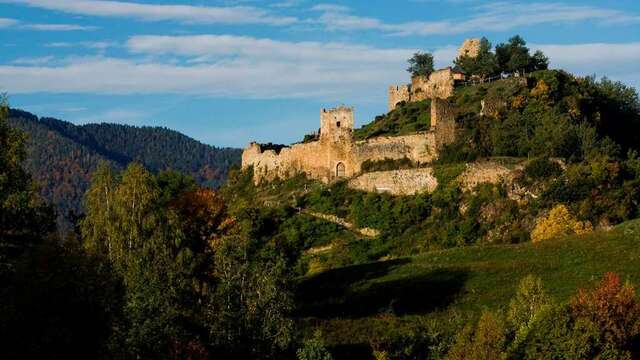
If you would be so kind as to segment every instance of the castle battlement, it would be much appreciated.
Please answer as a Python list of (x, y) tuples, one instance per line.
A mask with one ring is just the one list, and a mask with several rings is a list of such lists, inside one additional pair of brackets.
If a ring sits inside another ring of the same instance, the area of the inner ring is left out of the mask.
[[(343, 105), (333, 108), (320, 108), (320, 136), (315, 140), (290, 146), (267, 144), (263, 146), (252, 141), (244, 151), (242, 158), (242, 169), (253, 167), (255, 182), (289, 177), (298, 173), (304, 173), (311, 178), (317, 179), (327, 183), (338, 179), (352, 177), (359, 174), (365, 161), (375, 161), (389, 159), (408, 159), (414, 163), (426, 163), (436, 160), (440, 147), (455, 141), (455, 112), (448, 99), (453, 95), (456, 82), (464, 79), (464, 74), (449, 67), (435, 71), (428, 76), (416, 76), (411, 79), (411, 84), (389, 86), (389, 111), (393, 110), (399, 102), (431, 99), (431, 126), (430, 131), (401, 136), (380, 136), (365, 140), (356, 141), (353, 136), (354, 122), (354, 108)], [(468, 56), (477, 55), (480, 41), (476, 39), (470, 39), (463, 44), (464, 53)]]
[(437, 157), (438, 147), (453, 140), (455, 125), (454, 115), (446, 99), (432, 102), (432, 130), (401, 136), (380, 136), (364, 140), (355, 140), (353, 136), (354, 112), (352, 108), (342, 106), (337, 108), (320, 110), (321, 132), (319, 140), (287, 146), (283, 145), (249, 143), (242, 156), (242, 169), (253, 167), (255, 182), (268, 181), (277, 178), (286, 178), (301, 172), (312, 178), (328, 183), (339, 179), (352, 177), (360, 173), (364, 162), (391, 159), (408, 159), (415, 163), (429, 163)]

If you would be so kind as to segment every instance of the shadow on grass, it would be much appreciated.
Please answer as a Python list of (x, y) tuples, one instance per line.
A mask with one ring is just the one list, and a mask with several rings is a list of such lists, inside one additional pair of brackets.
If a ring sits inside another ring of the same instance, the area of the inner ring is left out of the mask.
[(460, 269), (439, 269), (429, 272), (403, 278), (381, 282), (374, 281), (386, 275), (394, 268), (409, 262), (406, 258), (391, 261), (355, 266), (331, 270), (308, 279), (299, 284), (296, 295), (297, 307), (296, 316), (303, 317), (334, 318), (358, 318), (386, 312), (391, 312), (397, 315), (427, 313), (448, 306), (461, 291), (468, 276), (467, 271)]

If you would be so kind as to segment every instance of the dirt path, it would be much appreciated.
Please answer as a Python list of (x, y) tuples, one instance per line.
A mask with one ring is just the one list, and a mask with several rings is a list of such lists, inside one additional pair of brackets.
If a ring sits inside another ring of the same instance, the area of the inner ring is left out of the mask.
[(337, 224), (346, 228), (361, 235), (368, 237), (375, 237), (379, 236), (380, 231), (375, 229), (369, 228), (356, 228), (352, 223), (348, 222), (342, 218), (334, 215), (321, 213), (305, 209), (300, 209), (301, 212), (317, 218), (321, 219)]

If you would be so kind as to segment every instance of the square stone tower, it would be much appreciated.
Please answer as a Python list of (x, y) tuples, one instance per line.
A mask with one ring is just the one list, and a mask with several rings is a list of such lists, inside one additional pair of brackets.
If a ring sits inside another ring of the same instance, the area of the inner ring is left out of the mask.
[(477, 38), (471, 38), (469, 39), (465, 39), (463, 43), (458, 52), (458, 57), (467, 56), (473, 58), (477, 57), (479, 53), (481, 45), (481, 39)]
[(354, 112), (352, 107), (347, 107), (342, 105), (332, 109), (321, 109), (320, 114), (321, 129), (320, 130), (320, 140), (329, 139), (333, 141), (341, 139), (350, 139), (354, 128)]

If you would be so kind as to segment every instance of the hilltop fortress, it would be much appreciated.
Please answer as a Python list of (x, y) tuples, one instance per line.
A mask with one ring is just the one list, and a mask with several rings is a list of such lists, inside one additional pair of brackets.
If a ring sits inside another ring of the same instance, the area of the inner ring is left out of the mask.
[[(452, 106), (448, 100), (452, 95), (456, 84), (464, 79), (464, 74), (456, 69), (446, 68), (434, 72), (427, 76), (414, 76), (409, 85), (395, 85), (389, 87), (389, 111), (394, 110), (398, 103), (431, 99), (430, 130), (402, 136), (380, 136), (362, 140), (353, 139), (354, 113), (353, 108), (342, 106), (331, 109), (320, 109), (320, 134), (314, 141), (294, 144), (290, 146), (278, 145), (262, 145), (252, 141), (244, 151), (242, 157), (242, 169), (253, 167), (255, 182), (268, 181), (277, 178), (286, 178), (302, 172), (308, 176), (326, 183), (345, 178), (352, 178), (360, 174), (364, 161), (375, 161), (389, 159), (407, 159), (416, 164), (431, 162), (437, 158), (439, 148), (455, 140), (455, 116)], [(471, 39), (465, 41), (458, 53), (476, 57), (479, 46), (479, 39)], [(379, 189), (385, 187), (366, 183), (358, 186)], [(431, 182), (431, 177), (418, 174), (425, 182)]]

